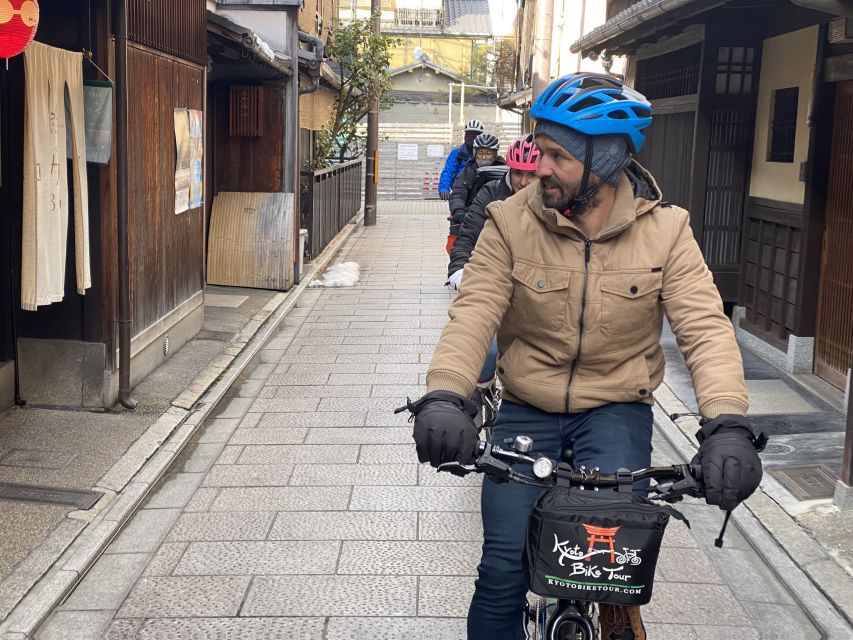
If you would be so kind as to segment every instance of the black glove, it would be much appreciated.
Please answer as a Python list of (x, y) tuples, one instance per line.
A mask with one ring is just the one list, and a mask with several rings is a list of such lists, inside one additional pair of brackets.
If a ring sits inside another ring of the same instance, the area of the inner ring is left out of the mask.
[(438, 193), (440, 199), (445, 201), (449, 200), (450, 195), (450, 191), (443, 191)]
[(701, 465), (707, 504), (717, 505), (724, 510), (731, 510), (753, 493), (759, 485), (762, 477), (762, 467), (758, 452), (762, 451), (768, 439), (763, 433), (756, 438), (748, 421), (744, 416), (725, 414), (706, 422), (696, 435), (700, 444), (699, 452), (693, 462)]
[(472, 418), (477, 414), (477, 407), (472, 401), (452, 392), (439, 390), (428, 393), (415, 403), (408, 402), (407, 408), (412, 412), (414, 420), (413, 436), (420, 462), (429, 462), (434, 468), (445, 462), (459, 461), (464, 464), (470, 463), (473, 459), (478, 439), (478, 430)]

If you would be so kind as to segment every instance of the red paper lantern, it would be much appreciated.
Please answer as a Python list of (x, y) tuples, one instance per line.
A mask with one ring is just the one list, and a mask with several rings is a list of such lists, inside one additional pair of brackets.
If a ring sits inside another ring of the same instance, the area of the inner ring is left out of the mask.
[(20, 54), (33, 40), (38, 26), (39, 18), (39, 6), (37, 0), (0, 0), (0, 58), (9, 58)]

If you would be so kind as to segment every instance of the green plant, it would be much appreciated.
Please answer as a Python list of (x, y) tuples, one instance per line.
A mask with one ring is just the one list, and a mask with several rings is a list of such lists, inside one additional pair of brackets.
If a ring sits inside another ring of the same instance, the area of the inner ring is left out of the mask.
[(331, 158), (336, 156), (340, 162), (361, 152), (364, 142), (359, 135), (359, 124), (367, 115), (374, 101), (378, 99), (380, 110), (388, 109), (394, 102), (388, 94), (391, 88), (391, 80), (389, 70), (392, 49), (403, 43), (401, 38), (375, 34), (372, 19), (357, 19), (345, 24), (339, 25), (331, 32), (326, 55), (338, 63), (338, 78), (340, 86), (329, 125), (317, 135), (313, 164), (315, 169), (325, 167)]

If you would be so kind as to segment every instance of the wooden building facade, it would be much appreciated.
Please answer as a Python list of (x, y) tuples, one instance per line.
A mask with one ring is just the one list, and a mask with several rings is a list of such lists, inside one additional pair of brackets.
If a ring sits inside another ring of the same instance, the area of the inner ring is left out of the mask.
[[(172, 351), (177, 349), (200, 329), (203, 315), (204, 258), (204, 223), (203, 206), (175, 214), (175, 171), (176, 159), (174, 109), (205, 109), (206, 9), (204, 0), (126, 0), (128, 37), (127, 64), (128, 130), (126, 155), (128, 170), (128, 262), (121, 265), (118, 256), (116, 157), (123, 151), (117, 147), (115, 119), (109, 160), (104, 164), (86, 163), (89, 201), (88, 210), (92, 287), (80, 296), (75, 283), (73, 225), (69, 227), (64, 295), (61, 301), (29, 311), (22, 310), (20, 294), (24, 110), (25, 78), (22, 56), (11, 59), (8, 72), (0, 68), (0, 89), (2, 176), (0, 187), (0, 245), (4, 246), (0, 284), (0, 409), (16, 401), (37, 405), (110, 406), (118, 392), (118, 282), (121, 272), (129, 274), (131, 330), (132, 384), (142, 379), (164, 359), (163, 336), (169, 334)], [(91, 52), (91, 61), (83, 60), (84, 79), (111, 83), (116, 77), (116, 57), (113, 44), (118, 0), (41, 0), (41, 17), (36, 41), (64, 50)]]
[(849, 186), (849, 159), (853, 154), (853, 16), (836, 16), (823, 0), (778, 0), (758, 6), (746, 0), (621, 3), (621, 11), (572, 46), (585, 55), (628, 55), (626, 79), (653, 102), (655, 120), (640, 159), (660, 181), (666, 199), (689, 208), (693, 230), (742, 338), (783, 369), (798, 372), (813, 371), (841, 389), (844, 385), (853, 356), (853, 198)]

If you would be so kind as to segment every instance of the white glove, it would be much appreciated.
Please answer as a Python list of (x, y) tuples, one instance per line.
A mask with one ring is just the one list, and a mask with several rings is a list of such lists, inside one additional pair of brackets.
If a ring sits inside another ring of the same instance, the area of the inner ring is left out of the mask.
[(463, 274), (464, 268), (455, 272), (448, 277), (448, 282), (453, 288), (457, 290), (460, 288)]

